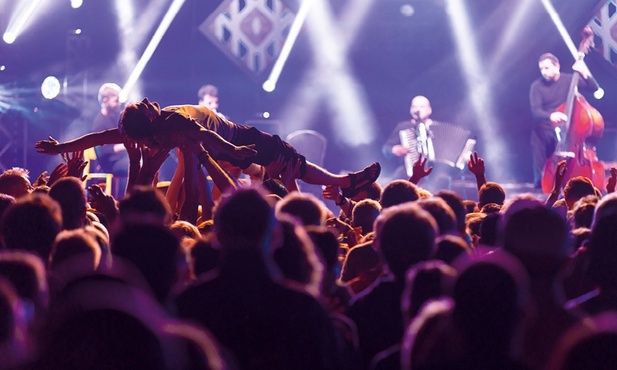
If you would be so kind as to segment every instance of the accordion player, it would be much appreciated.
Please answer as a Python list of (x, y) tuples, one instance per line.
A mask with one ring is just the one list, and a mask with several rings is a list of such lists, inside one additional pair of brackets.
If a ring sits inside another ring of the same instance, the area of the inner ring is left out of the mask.
[(400, 130), (399, 135), (400, 141), (402, 146), (408, 149), (408, 153), (404, 157), (404, 163), (407, 176), (411, 177), (413, 174), (413, 165), (418, 159), (420, 154), (431, 162), (436, 163), (442, 163), (451, 167), (455, 167), (460, 169), (464, 168), (466, 161), (472, 151), (476, 141), (471, 138), (471, 132), (459, 126), (452, 124), (432, 121), (432, 124), (421, 122), (413, 127)]

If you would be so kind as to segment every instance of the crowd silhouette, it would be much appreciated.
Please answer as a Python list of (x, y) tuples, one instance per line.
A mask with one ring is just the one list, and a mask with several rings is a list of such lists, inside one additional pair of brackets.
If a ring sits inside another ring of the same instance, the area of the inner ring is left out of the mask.
[[(13, 168), (0, 174), (0, 369), (548, 369), (613, 368), (617, 362), (617, 175), (613, 168), (605, 190), (595, 188), (587, 178), (555, 179), (554, 190), (543, 200), (536, 194), (508, 195), (500, 184), (487, 180), (483, 157), (473, 152), (467, 165), (478, 185), (478, 201), (469, 200), (446, 188), (432, 193), (421, 187), (431, 170), (421, 156), (414, 166), (414, 176), (377, 185), (378, 164), (351, 175), (335, 175), (297, 159), (302, 155), (292, 150), (258, 163), (250, 178), (238, 171), (262, 144), (248, 141), (221, 144), (204, 138), (191, 141), (179, 133), (164, 144), (159, 134), (131, 136), (126, 121), (124, 132), (98, 133), (108, 139), (82, 145), (124, 142), (129, 155), (128, 186), (121, 200), (105, 193), (100, 185), (83, 186), (83, 149), (49, 140), (36, 144), (43, 153), (62, 153), (60, 164), (31, 182), (27, 169)], [(171, 183), (162, 185), (155, 174), (174, 146), (180, 162)], [(297, 180), (325, 184), (321, 198), (302, 192)], [(216, 150), (242, 153), (226, 163), (218, 160)], [(341, 209), (336, 216), (324, 203), (330, 201)], [(568, 164), (561, 162), (557, 174)]]

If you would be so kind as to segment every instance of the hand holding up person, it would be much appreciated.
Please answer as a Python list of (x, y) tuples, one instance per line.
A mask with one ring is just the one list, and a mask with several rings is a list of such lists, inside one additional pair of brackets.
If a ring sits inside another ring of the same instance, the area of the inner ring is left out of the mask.
[(139, 175), (138, 179), (137, 184), (144, 185), (152, 185), (155, 177), (159, 169), (163, 163), (169, 156), (170, 148), (164, 147), (157, 150), (151, 149), (144, 146), (141, 147), (142, 159), (142, 166)]
[(107, 195), (99, 185), (93, 185), (88, 187), (88, 198), (91, 207), (102, 213), (107, 219), (109, 223), (113, 222), (117, 217), (119, 212), (116, 204), (116, 200), (111, 195)]
[(83, 174), (88, 161), (84, 161), (83, 156), (84, 155), (83, 151), (76, 151), (78, 152), (66, 153), (61, 153), (62, 157), (67, 164), (67, 172), (66, 176), (70, 176), (75, 177), (82, 181), (86, 181), (85, 180), (87, 176)]

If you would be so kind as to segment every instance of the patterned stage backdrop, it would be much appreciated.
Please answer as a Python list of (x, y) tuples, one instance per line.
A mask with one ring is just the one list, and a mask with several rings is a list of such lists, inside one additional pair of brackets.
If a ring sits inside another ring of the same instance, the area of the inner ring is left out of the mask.
[(611, 66), (615, 68), (617, 73), (617, 2), (614, 0), (606, 0), (606, 2), (598, 11), (592, 19), (589, 24), (595, 34), (594, 43), (595, 44), (594, 49), (606, 59)]
[(200, 31), (220, 49), (245, 72), (257, 80), (263, 79), (270, 71), (280, 52), (296, 14), (287, 6), (283, 0), (224, 0), (220, 5), (199, 27)]

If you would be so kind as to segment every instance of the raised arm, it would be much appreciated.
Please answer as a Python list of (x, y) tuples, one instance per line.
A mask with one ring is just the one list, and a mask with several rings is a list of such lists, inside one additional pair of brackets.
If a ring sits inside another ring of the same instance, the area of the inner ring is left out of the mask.
[(231, 188), (236, 188), (236, 184), (233, 180), (219, 165), (209, 154), (201, 144), (194, 143), (189, 147), (187, 149), (196, 154), (200, 164), (203, 166), (211, 177), (214, 183), (219, 189), (223, 193)]
[(50, 136), (48, 140), (42, 140), (36, 143), (35, 147), (38, 153), (41, 153), (53, 155), (65, 152), (76, 152), (86, 150), (86, 149), (107, 144), (120, 144), (124, 142), (123, 138), (118, 129), (116, 127), (112, 129), (90, 133), (69, 141), (61, 143)]
[(478, 153), (474, 151), (470, 156), (470, 159), (468, 163), (468, 169), (475, 175), (478, 191), (487, 181), (485, 175), (485, 168), (484, 159), (478, 156)]
[(425, 167), (427, 162), (428, 158), (423, 158), (423, 154), (419, 154), (418, 160), (413, 164), (413, 175), (407, 180), (413, 183), (413, 184), (417, 185), (421, 179), (429, 175), (432, 171), (434, 167), (429, 167), (428, 169)]
[(558, 200), (561, 190), (565, 175), (565, 173), (567, 170), (566, 166), (567, 164), (566, 160), (561, 160), (557, 165), (555, 173), (555, 179), (553, 188), (547, 199), (545, 203), (548, 207), (552, 207), (554, 203)]

